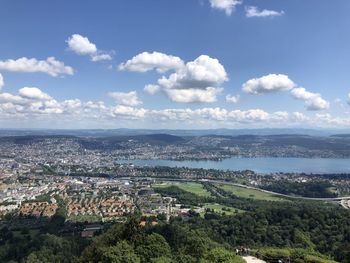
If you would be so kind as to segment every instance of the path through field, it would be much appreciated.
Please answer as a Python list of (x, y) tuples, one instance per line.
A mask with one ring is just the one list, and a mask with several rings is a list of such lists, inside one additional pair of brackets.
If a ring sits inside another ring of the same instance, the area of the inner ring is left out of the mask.
[(251, 256), (246, 256), (242, 258), (248, 263), (267, 263), (264, 261)]

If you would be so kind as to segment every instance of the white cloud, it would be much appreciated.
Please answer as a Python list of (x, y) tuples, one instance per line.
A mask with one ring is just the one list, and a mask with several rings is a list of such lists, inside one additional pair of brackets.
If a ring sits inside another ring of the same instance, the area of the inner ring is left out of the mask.
[(74, 71), (72, 67), (66, 65), (62, 62), (57, 60), (53, 57), (49, 57), (45, 60), (38, 60), (34, 58), (29, 59), (25, 57), (23, 57), (16, 60), (10, 59), (4, 61), (0, 61), (0, 70), (4, 70), (14, 72), (26, 72), (33, 73), (38, 72), (45, 73), (54, 77), (62, 75), (73, 75)]
[(144, 91), (145, 91), (150, 94), (154, 94), (160, 91), (160, 86), (156, 85), (149, 84), (144, 87)]
[(282, 91), (290, 91), (290, 94), (293, 98), (304, 101), (307, 110), (321, 110), (328, 109), (330, 105), (329, 101), (324, 100), (319, 93), (313, 93), (306, 90), (305, 88), (299, 87), (286, 75), (278, 74), (271, 74), (258, 78), (252, 79), (243, 84), (242, 89), (245, 93), (256, 95), (261, 94), (272, 93)]
[(180, 68), (184, 66), (184, 62), (178, 57), (157, 52), (153, 52), (151, 53), (147, 52), (143, 52), (135, 56), (131, 59), (125, 62), (126, 63), (121, 63), (118, 67), (119, 70), (124, 70), (138, 72), (145, 72), (153, 70), (156, 70), (161, 73), (165, 72), (169, 70), (175, 70)]
[(319, 93), (313, 93), (306, 90), (305, 88), (300, 87), (298, 88), (294, 88), (291, 92), (291, 96), (296, 99), (304, 101), (306, 106), (307, 110), (321, 110), (328, 109), (330, 105), (328, 101), (324, 100)]
[(131, 91), (129, 92), (110, 92), (109, 95), (111, 97), (116, 101), (116, 103), (127, 106), (137, 106), (142, 104), (142, 102), (138, 97), (138, 95), (136, 91)]
[(238, 95), (234, 96), (234, 95), (227, 94), (229, 95), (226, 95), (225, 100), (226, 98), (226, 102), (231, 103), (238, 103), (238, 102), (240, 98), (240, 96)]
[(141, 109), (123, 105), (117, 105), (116, 107), (112, 108), (112, 115), (115, 117), (120, 117), (133, 120), (134, 119), (139, 119), (144, 118), (146, 113), (148, 111), (142, 108)]
[(216, 101), (217, 99), (217, 95), (221, 93), (223, 89), (222, 88), (206, 87), (208, 88), (200, 89), (191, 88), (181, 89), (165, 89), (163, 90), (168, 97), (173, 101), (175, 102), (190, 103), (194, 102), (207, 103), (211, 103)]
[(350, 106), (350, 93), (348, 93), (348, 96), (347, 101)]
[(125, 124), (132, 125), (137, 128), (143, 127), (144, 124), (153, 127), (175, 127), (179, 128), (190, 127), (303, 127), (350, 127), (350, 118), (344, 117), (335, 117), (329, 114), (311, 114), (307, 116), (304, 113), (296, 112), (289, 113), (285, 111), (267, 112), (262, 109), (254, 109), (242, 110), (238, 109), (232, 110), (217, 107), (213, 108), (198, 108), (148, 109), (122, 105), (111, 106), (107, 105), (102, 101), (91, 101), (83, 102), (78, 99), (70, 99), (62, 101), (57, 101), (49, 95), (37, 88), (27, 88), (19, 90), (18, 95), (7, 93), (0, 93), (0, 121), (3, 123), (5, 119), (10, 120), (14, 123), (23, 123), (22, 120), (27, 120), (31, 123), (42, 126), (42, 123), (71, 123), (66, 127), (79, 127), (79, 125), (88, 123), (92, 127), (120, 127)]
[(72, 109), (76, 109), (80, 107), (81, 107), (82, 103), (79, 99), (71, 99), (67, 100), (64, 100), (62, 104), (64, 108)]
[(38, 100), (51, 100), (52, 98), (47, 94), (43, 92), (39, 89), (35, 87), (24, 87), (19, 90), (19, 95), (24, 98)]
[(258, 94), (271, 93), (281, 91), (286, 91), (290, 90), (296, 86), (296, 85), (292, 80), (291, 81), (287, 75), (279, 74), (270, 74), (265, 76), (248, 80), (247, 82), (243, 84), (242, 89), (245, 92), (251, 94)]
[(78, 34), (74, 34), (70, 37), (69, 37), (67, 41), (66, 41), (70, 49), (71, 50), (80, 55), (89, 55), (94, 54), (97, 52), (97, 48), (95, 44), (91, 42), (90, 42), (88, 38), (80, 35)]
[(266, 9), (260, 10), (255, 6), (249, 6), (245, 8), (246, 12), (246, 17), (250, 18), (255, 17), (270, 17), (281, 16), (285, 14), (283, 10), (282, 11), (268, 10)]
[(20, 96), (14, 95), (10, 93), (0, 93), (0, 103), (8, 103), (20, 105), (24, 104), (28, 101), (26, 100)]
[(0, 91), (5, 84), (4, 81), (4, 79), (1, 73), (0, 74)]
[(112, 55), (107, 53), (97, 53), (92, 55), (91, 56), (91, 60), (95, 62), (98, 61), (108, 60), (112, 60)]
[(294, 121), (301, 122), (309, 121), (309, 119), (306, 115), (305, 117), (305, 114), (298, 112), (293, 112), (292, 114), (292, 118)]
[(18, 95), (14, 95), (9, 93), (0, 93), (0, 107), (3, 111), (7, 109), (12, 112), (14, 111), (18, 114), (49, 114), (54, 113), (58, 114), (63, 112), (62, 105), (46, 93), (35, 87), (24, 87), (19, 90)]
[(172, 101), (189, 103), (192, 102), (215, 102), (217, 99), (217, 95), (221, 93), (223, 89), (220, 87), (224, 82), (228, 80), (227, 74), (224, 68), (217, 59), (212, 58), (206, 55), (201, 55), (196, 59), (187, 63), (176, 71), (177, 72), (171, 74), (167, 77), (164, 76), (158, 80), (158, 84), (156, 85), (146, 86), (146, 91), (154, 93), (159, 90), (163, 91)]
[(239, 0), (209, 0), (211, 7), (220, 10), (225, 11), (226, 15), (230, 16), (235, 9), (236, 6), (241, 4), (243, 2)]
[(95, 44), (91, 42), (88, 38), (83, 36), (79, 34), (74, 34), (66, 40), (67, 43), (70, 50), (74, 52), (79, 55), (88, 55), (90, 56), (92, 61), (96, 62), (97, 61), (108, 60), (112, 60), (112, 54), (104, 51), (98, 50)]

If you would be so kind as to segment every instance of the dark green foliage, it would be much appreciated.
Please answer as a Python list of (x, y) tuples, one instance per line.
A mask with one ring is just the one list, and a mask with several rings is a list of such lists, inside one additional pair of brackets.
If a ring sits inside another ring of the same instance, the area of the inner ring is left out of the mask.
[(31, 262), (56, 262), (67, 263), (72, 262), (74, 253), (74, 247), (71, 242), (63, 238), (48, 234), (43, 237), (43, 242), (40, 248), (29, 255), (25, 260), (26, 263)]
[[(79, 261), (84, 262), (125, 262), (121, 259), (129, 257), (136, 261), (129, 262), (154, 263), (193, 263), (204, 262), (241, 263), (240, 258), (228, 251), (221, 245), (211, 240), (205, 232), (197, 230), (191, 230), (180, 222), (174, 221), (170, 224), (162, 224), (154, 227), (142, 228), (134, 228), (135, 218), (131, 218), (128, 223), (114, 226), (104, 234), (99, 237), (89, 246), (84, 251)], [(131, 236), (137, 236), (138, 239), (126, 238), (125, 233)], [(116, 246), (121, 246), (122, 243), (122, 247), (117, 251)], [(211, 260), (217, 256), (216, 262)]]
[(150, 262), (155, 263), (171, 263), (175, 262), (170, 258), (166, 257), (161, 257), (154, 259)]
[(204, 260), (201, 261), (201, 263), (207, 262), (216, 263), (245, 263), (245, 261), (241, 258), (237, 257), (236, 255), (229, 251), (225, 249), (221, 248), (215, 248), (211, 250), (204, 256)]
[(136, 253), (140, 256), (141, 260), (142, 263), (152, 262), (151, 261), (151, 260), (159, 258), (163, 256), (170, 258), (171, 256), (171, 250), (169, 245), (165, 239), (164, 238), (164, 237), (158, 234), (151, 234), (146, 236), (142, 242), (136, 249)]
[(103, 249), (101, 260), (100, 262), (107, 263), (138, 263), (140, 262), (140, 258), (135, 254), (133, 248), (126, 242), (128, 241), (120, 241), (114, 246), (110, 246), (106, 248)]
[(303, 182), (291, 182), (284, 180), (279, 180), (274, 182), (267, 185), (263, 186), (264, 189), (274, 192), (279, 193), (290, 195), (295, 195), (307, 197), (318, 198), (329, 198), (336, 197), (337, 195), (328, 190), (333, 186), (331, 183), (323, 181), (314, 181), (302, 183)]

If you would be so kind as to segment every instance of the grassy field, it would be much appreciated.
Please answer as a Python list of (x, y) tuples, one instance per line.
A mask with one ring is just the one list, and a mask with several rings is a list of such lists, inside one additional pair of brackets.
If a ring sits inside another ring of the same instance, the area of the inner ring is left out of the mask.
[(232, 185), (218, 184), (216, 185), (221, 188), (227, 192), (231, 193), (239, 197), (248, 198), (259, 200), (274, 201), (286, 201), (288, 200), (281, 197), (275, 196), (275, 195), (259, 191), (259, 190), (250, 189), (242, 187)]
[(187, 191), (202, 197), (207, 197), (211, 196), (211, 193), (206, 190), (201, 183), (185, 182), (166, 181), (166, 182), (154, 184), (153, 187), (168, 187), (172, 185), (176, 186), (185, 191)]
[[(245, 212), (242, 210), (231, 207), (219, 204), (213, 203), (208, 203), (203, 206), (203, 208), (207, 209), (205, 208), (213, 209), (215, 213), (222, 214), (223, 212), (227, 215), (233, 215), (235, 214)], [(203, 214), (202, 216), (204, 216), (204, 211)]]
[(327, 190), (331, 193), (335, 194), (336, 192), (337, 194), (337, 188), (335, 187), (329, 187)]

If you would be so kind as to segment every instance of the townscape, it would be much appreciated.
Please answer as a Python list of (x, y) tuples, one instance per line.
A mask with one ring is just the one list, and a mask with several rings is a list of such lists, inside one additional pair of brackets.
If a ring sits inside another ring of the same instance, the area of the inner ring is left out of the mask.
[[(140, 167), (126, 163), (118, 163), (113, 152), (108, 149), (104, 150), (90, 150), (78, 144), (76, 139), (54, 136), (34, 138), (29, 137), (18, 137), (2, 140), (0, 146), (3, 150), (0, 162), (0, 185), (1, 189), (0, 198), (0, 214), (5, 215), (16, 211), (20, 216), (49, 217), (53, 216), (60, 205), (64, 207), (68, 221), (93, 222), (116, 220), (124, 220), (126, 216), (133, 213), (137, 207), (143, 214), (153, 216), (164, 214), (168, 219), (172, 216), (177, 216), (188, 213), (188, 208), (179, 209), (184, 206), (173, 198), (155, 193), (153, 187), (163, 180), (212, 181), (233, 183), (242, 188), (247, 187), (293, 197), (316, 198), (324, 198), (339, 204), (345, 208), (349, 208), (349, 203), (347, 198), (350, 194), (350, 183), (349, 176), (345, 174), (336, 175), (315, 174), (281, 173), (259, 174), (249, 170), (243, 171), (225, 171), (221, 170), (159, 167)], [(197, 212), (204, 212), (204, 207), (198, 207)], [(168, 152), (168, 148), (164, 147), (163, 151)], [(94, 139), (85, 140), (91, 143)]]
[(117, 160), (165, 159), (170, 160), (221, 160), (231, 157), (268, 157), (329, 158), (343, 158), (350, 157), (350, 137), (337, 135), (331, 136), (283, 135), (260, 136), (256, 135), (226, 136), (209, 135), (197, 136), (177, 136), (166, 134), (149, 134), (145, 135), (137, 135), (106, 137), (51, 135), (6, 136), (0, 138), (0, 144), (1, 156), (12, 158), (23, 159), (36, 163), (64, 163), (84, 165), (112, 165)]

